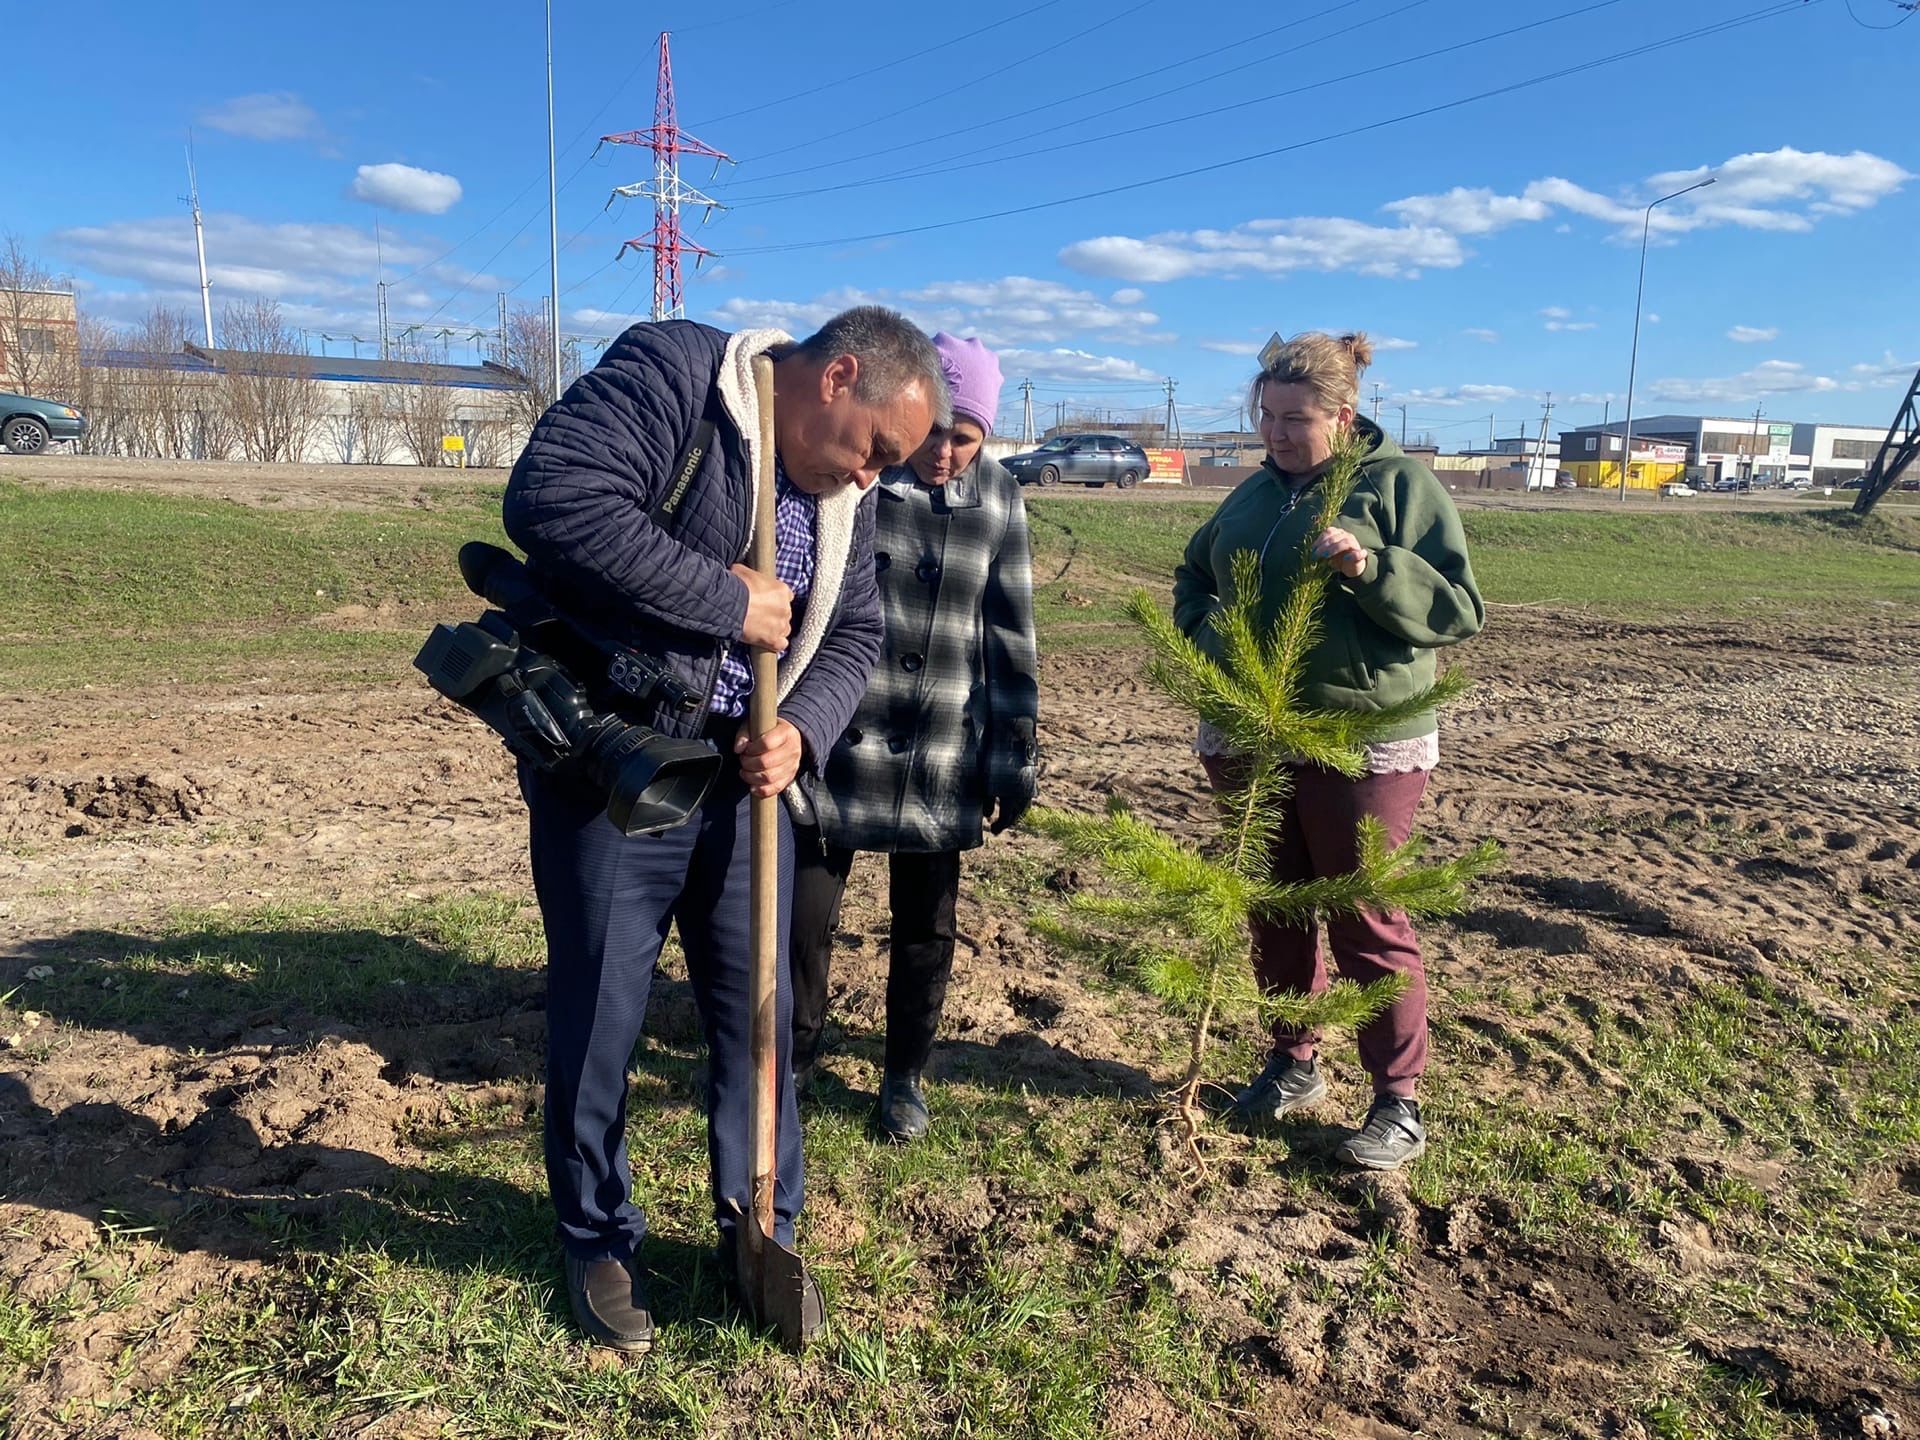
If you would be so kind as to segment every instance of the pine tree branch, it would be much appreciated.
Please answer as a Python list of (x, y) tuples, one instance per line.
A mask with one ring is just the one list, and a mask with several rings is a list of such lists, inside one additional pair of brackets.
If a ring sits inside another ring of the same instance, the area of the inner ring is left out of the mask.
[(1347, 979), (1336, 980), (1327, 990), (1317, 994), (1289, 993), (1262, 993), (1255, 1001), (1262, 1021), (1268, 1025), (1280, 1023), (1299, 1032), (1332, 1029), (1357, 1030), (1389, 1007), (1405, 990), (1410, 982), (1406, 975), (1394, 974), (1363, 985)]

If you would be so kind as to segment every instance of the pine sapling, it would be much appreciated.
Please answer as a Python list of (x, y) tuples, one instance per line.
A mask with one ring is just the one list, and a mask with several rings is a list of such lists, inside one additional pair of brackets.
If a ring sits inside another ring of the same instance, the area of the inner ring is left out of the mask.
[[(1149, 683), (1213, 728), (1234, 757), (1235, 784), (1217, 797), (1216, 825), (1203, 845), (1183, 842), (1136, 815), (1116, 796), (1100, 818), (1037, 809), (1030, 822), (1074, 857), (1097, 862), (1115, 883), (1115, 894), (1074, 894), (1064, 916), (1043, 917), (1040, 930), (1063, 948), (1089, 955), (1128, 977), (1192, 1023), (1186, 1072), (1167, 1098), (1196, 1170), (1203, 1174), (1201, 1095), (1217, 1022), (1250, 1013), (1300, 1029), (1356, 1029), (1393, 1001), (1406, 984), (1402, 976), (1363, 985), (1341, 980), (1321, 994), (1261, 995), (1247, 960), (1255, 919), (1299, 927), (1368, 910), (1432, 917), (1460, 911), (1469, 882), (1495, 864), (1499, 850), (1489, 841), (1452, 860), (1429, 862), (1420, 837), (1392, 847), (1379, 820), (1368, 817), (1357, 827), (1358, 866), (1349, 874), (1286, 882), (1273, 879), (1269, 855), (1292, 789), (1294, 764), (1318, 765), (1355, 779), (1365, 774), (1367, 742), (1458, 696), (1465, 684), (1456, 671), (1397, 705), (1370, 712), (1324, 709), (1302, 703), (1307, 658), (1320, 637), (1331, 572), (1325, 564), (1303, 553), (1295, 582), (1270, 624), (1261, 624), (1261, 561), (1250, 551), (1232, 561), (1232, 600), (1211, 618), (1222, 659), (1217, 661), (1178, 628), (1143, 589), (1129, 597), (1128, 613), (1147, 635)], [(1362, 447), (1353, 439), (1341, 446), (1319, 484), (1318, 534), (1334, 524), (1357, 478)]]

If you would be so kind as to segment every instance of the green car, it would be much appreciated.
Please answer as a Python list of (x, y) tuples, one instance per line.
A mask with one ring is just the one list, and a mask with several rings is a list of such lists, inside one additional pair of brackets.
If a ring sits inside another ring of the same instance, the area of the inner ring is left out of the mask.
[(42, 453), (53, 440), (77, 441), (85, 434), (86, 422), (81, 412), (67, 405), (16, 394), (0, 392), (0, 445), (11, 453), (29, 455)]

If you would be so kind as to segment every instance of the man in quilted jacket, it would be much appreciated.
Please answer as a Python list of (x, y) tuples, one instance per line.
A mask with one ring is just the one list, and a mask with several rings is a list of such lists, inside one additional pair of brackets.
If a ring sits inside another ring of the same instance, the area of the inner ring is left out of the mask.
[[(626, 1065), (642, 1028), (655, 962), (669, 926), (677, 922), (709, 1052), (709, 1145), (714, 1212), (728, 1254), (733, 1216), (749, 1207), (748, 796), (803, 793), (857, 706), (883, 640), (872, 547), (874, 512), (863, 493), (950, 417), (947, 383), (932, 343), (902, 317), (874, 306), (842, 313), (801, 344), (775, 329), (728, 334), (687, 320), (634, 325), (540, 419), (508, 482), (504, 523), (548, 597), (584, 632), (660, 658), (704, 704), (692, 713), (634, 702), (604, 686), (593, 701), (669, 735), (705, 737), (737, 757), (688, 824), (658, 835), (625, 836), (604, 816), (605, 794), (522, 766), (520, 784), (529, 808), (531, 865), (548, 941), (548, 1033), (545, 1154), (573, 1313), (593, 1341), (630, 1352), (650, 1347), (654, 1326), (635, 1252), (647, 1227), (632, 1193), (626, 1147)], [(743, 566), (753, 518), (758, 424), (752, 360), (770, 352), (776, 361), (776, 580)], [(774, 1238), (789, 1247), (803, 1196), (801, 1140), (787, 1053), (791, 1006), (784, 913), (779, 942), (779, 1136)], [(752, 645), (779, 650), (777, 726), (752, 741), (743, 732)], [(654, 509), (690, 462), (693, 478), (669, 518)], [(809, 1275), (805, 1302), (810, 1335), (825, 1327), (818, 1291)], [(791, 835), (781, 808), (781, 889), (791, 883)]]

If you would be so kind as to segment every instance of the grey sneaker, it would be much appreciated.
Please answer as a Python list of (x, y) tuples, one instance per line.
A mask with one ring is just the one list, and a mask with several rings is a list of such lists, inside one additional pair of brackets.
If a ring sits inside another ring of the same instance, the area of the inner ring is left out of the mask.
[(1315, 1058), (1302, 1061), (1283, 1055), (1272, 1058), (1256, 1078), (1235, 1096), (1232, 1108), (1233, 1117), (1242, 1125), (1252, 1128), (1270, 1126), (1292, 1111), (1313, 1105), (1326, 1096), (1328, 1087)]
[(1426, 1147), (1426, 1135), (1417, 1101), (1394, 1096), (1378, 1096), (1375, 1100), (1361, 1129), (1338, 1147), (1337, 1156), (1342, 1162), (1353, 1167), (1379, 1171), (1394, 1171), (1422, 1155)]

